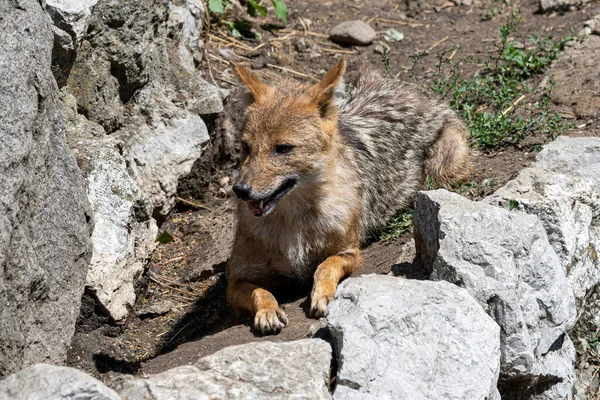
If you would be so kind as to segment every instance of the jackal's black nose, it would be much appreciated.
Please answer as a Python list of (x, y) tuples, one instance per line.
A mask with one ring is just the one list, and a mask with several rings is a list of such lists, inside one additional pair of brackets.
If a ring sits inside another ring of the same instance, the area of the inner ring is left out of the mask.
[(232, 189), (238, 198), (245, 201), (249, 199), (250, 197), (251, 188), (247, 185), (235, 184)]

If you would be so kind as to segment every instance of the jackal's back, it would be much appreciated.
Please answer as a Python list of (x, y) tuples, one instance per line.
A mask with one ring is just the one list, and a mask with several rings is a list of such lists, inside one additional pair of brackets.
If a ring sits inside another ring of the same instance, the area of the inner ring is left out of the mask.
[(362, 236), (381, 227), (397, 210), (408, 207), (411, 203), (417, 190), (421, 189), (426, 179), (425, 166), (434, 144), (447, 127), (453, 126), (464, 132), (466, 144), (466, 130), (461, 120), (449, 106), (431, 97), (417, 86), (381, 76), (371, 71), (363, 71), (348, 82), (338, 103), (340, 111), (338, 129), (348, 147), (350, 158), (362, 181)]

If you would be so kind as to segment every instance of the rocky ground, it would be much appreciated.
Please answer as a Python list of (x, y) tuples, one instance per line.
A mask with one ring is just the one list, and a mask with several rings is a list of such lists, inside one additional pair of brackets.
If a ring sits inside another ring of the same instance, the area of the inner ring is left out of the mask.
[[(249, 319), (237, 319), (225, 303), (223, 272), (232, 239), (234, 202), (229, 193), (229, 179), (236, 156), (234, 152), (226, 157), (217, 154), (210, 169), (213, 175), (209, 181), (194, 178), (208, 167), (197, 162), (190, 177), (180, 184), (179, 196), (191, 203), (179, 202), (179, 212), (172, 215), (161, 229), (173, 236), (173, 241), (159, 245), (152, 259), (145, 286), (141, 291), (134, 314), (118, 334), (112, 327), (96, 330), (82, 323), (70, 354), (70, 362), (92, 372), (157, 372), (189, 362), (227, 346), (260, 340), (285, 341), (312, 335), (319, 327), (319, 322), (308, 318), (306, 312), (307, 287), (292, 296), (284, 306), (292, 323), (280, 335), (264, 339), (251, 332)], [(342, 55), (346, 55), (350, 72), (365, 64), (382, 69), (382, 57), (376, 46), (383, 44), (389, 47), (390, 69), (409, 80), (409, 73), (403, 67), (412, 65), (411, 55), (431, 48), (431, 54), (412, 72), (422, 83), (430, 82), (435, 73), (435, 55), (457, 44), (461, 46), (456, 57), (481, 56), (492, 53), (499, 34), (498, 29), (512, 8), (501, 8), (491, 20), (482, 21), (482, 15), (491, 11), (492, 3), (469, 7), (452, 5), (437, 11), (433, 6), (407, 11), (390, 4), (364, 2), (347, 5), (319, 2), (298, 4), (290, 2), (290, 22), (284, 30), (264, 31), (264, 39), (254, 42), (238, 41), (216, 26), (208, 35), (206, 49), (213, 77), (218, 84), (231, 90), (234, 95), (226, 107), (218, 127), (220, 135), (212, 143), (213, 152), (226, 151), (222, 138), (235, 133), (239, 123), (236, 79), (225, 58), (235, 52), (234, 60), (252, 68), (266, 79), (275, 81), (286, 72), (267, 64), (280, 66), (310, 77), (318, 77)], [(589, 50), (595, 37), (568, 53), (578, 55), (574, 61), (570, 56), (555, 64), (547, 74), (557, 81), (554, 108), (574, 125), (560, 134), (598, 136), (598, 116), (593, 92), (571, 94), (572, 88), (585, 87), (594, 73), (587, 65), (593, 65), (594, 55)], [(545, 134), (526, 138), (517, 146), (504, 146), (475, 152), (474, 169), (465, 187), (454, 189), (471, 198), (479, 199), (493, 192), (531, 163), (540, 145), (552, 139)], [(573, 12), (538, 14), (536, 2), (519, 3), (523, 19), (519, 27), (521, 35), (550, 32), (558, 37), (568, 35), (570, 29), (579, 30), (599, 9), (591, 4)], [(413, 261), (405, 245), (412, 237), (408, 232), (395, 240), (371, 243), (367, 248), (365, 268), (358, 274), (385, 273), (424, 275), (420, 270), (404, 272), (403, 261)], [(327, 39), (328, 27), (353, 17), (370, 22), (378, 33), (372, 46), (338, 46)], [(382, 34), (392, 27), (405, 33), (401, 42), (386, 42)], [(90, 360), (89, 354), (102, 353), (101, 362)], [(573, 66), (580, 67), (580, 73), (571, 74)], [(536, 76), (531, 84), (542, 81), (543, 76)], [(573, 101), (572, 95), (584, 96)]]
[[(127, 12), (109, 1), (100, 1), (93, 16), (85, 6), (76, 19), (50, 12), (55, 23), (54, 76), (61, 90), (59, 103), (69, 144), (84, 175), (96, 225), (93, 255), (75, 333), (67, 354), (67, 364), (109, 383), (116, 393), (89, 377), (73, 377), (66, 369), (26, 370), (0, 389), (10, 392), (37, 373), (53, 374), (57, 381), (77, 382), (110, 398), (135, 398), (157, 393), (194, 398), (197, 388), (254, 393), (308, 393), (309, 398), (329, 398), (333, 388), (336, 398), (383, 398), (391, 393), (409, 395), (427, 374), (441, 364), (435, 389), (424, 384), (418, 390), (435, 398), (561, 399), (575, 386), (578, 399), (597, 398), (600, 385), (597, 282), (600, 198), (597, 187), (599, 142), (574, 142), (561, 138), (540, 153), (541, 147), (559, 136), (600, 137), (600, 77), (600, 23), (591, 19), (600, 13), (600, 5), (593, 1), (540, 12), (540, 2), (453, 1), (419, 2), (374, 1), (334, 2), (287, 0), (290, 12), (287, 26), (271, 15), (249, 20), (261, 39), (235, 39), (219, 19), (199, 12), (195, 1), (162, 3), (130, 11), (158, 28), (151, 33), (120, 27)], [(441, 190), (418, 197), (414, 212), (414, 231), (402, 229), (375, 236), (364, 250), (365, 267), (352, 278), (339, 287), (343, 298), (332, 306), (328, 320), (308, 318), (308, 286), (290, 289), (281, 299), (290, 323), (278, 336), (261, 337), (251, 327), (251, 319), (236, 317), (225, 301), (225, 267), (233, 236), (235, 200), (229, 192), (238, 156), (237, 134), (241, 120), (240, 89), (229, 62), (236, 61), (273, 83), (286, 74), (308, 82), (317, 79), (344, 54), (350, 74), (367, 65), (431, 87), (451, 75), (453, 62), (468, 77), (499, 51), (500, 28), (517, 8), (521, 15), (509, 39), (530, 46), (525, 39), (535, 34), (564, 38), (572, 32), (583, 35), (571, 41), (550, 66), (520, 80), (515, 91), (526, 85), (533, 87), (512, 106), (523, 119), (537, 111), (549, 87), (555, 83), (543, 112), (559, 114), (563, 120), (557, 129), (531, 129), (525, 138), (485, 145), (474, 142), (474, 170), (463, 184)], [(362, 20), (374, 29), (361, 28), (369, 45), (339, 44), (329, 39), (329, 28), (348, 20)], [(280, 387), (264, 386), (275, 369), (284, 377)], [(419, 369), (408, 371), (401, 365), (419, 358)], [(268, 369), (251, 369), (266, 353)], [(403, 35), (402, 40), (384, 39), (392, 28)], [(285, 354), (289, 362), (282, 366), (276, 354)], [(234, 359), (245, 367), (229, 368)], [(202, 35), (203, 47), (192, 44)], [(429, 310), (415, 316), (411, 309)], [(57, 38), (67, 42), (57, 50)], [(446, 375), (444, 369), (465, 372)], [(398, 276), (427, 282), (403, 281)], [(370, 325), (351, 322), (368, 320)]]

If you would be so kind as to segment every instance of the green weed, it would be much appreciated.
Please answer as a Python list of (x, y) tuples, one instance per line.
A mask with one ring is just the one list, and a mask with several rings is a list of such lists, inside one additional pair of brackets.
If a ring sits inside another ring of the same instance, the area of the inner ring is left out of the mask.
[(470, 182), (460, 182), (455, 184), (455, 190), (458, 194), (459, 193), (465, 192), (477, 187), (478, 183), (476, 181), (472, 181)]
[[(250, 23), (247, 21), (234, 21), (220, 20), (220, 23), (229, 28), (233, 37), (241, 37), (260, 38), (260, 34), (252, 31)], [(264, 17), (267, 15), (267, 8), (262, 4), (261, 0), (247, 0), (247, 14), (253, 17), (260, 15)], [(289, 12), (288, 8), (283, 0), (271, 0), (276, 16), (286, 25)], [(207, 3), (209, 11), (216, 15), (220, 15), (224, 13), (226, 8), (231, 5), (231, 2), (226, 0), (208, 0)]]
[[(540, 132), (553, 137), (559, 131), (570, 126), (564, 123), (559, 114), (550, 110), (551, 93), (556, 85), (551, 81), (543, 90), (540, 98), (533, 107), (525, 108), (521, 106), (523, 100), (536, 89), (528, 83), (531, 78), (540, 74), (555, 59), (568, 42), (577, 39), (572, 33), (564, 39), (554, 40), (550, 37), (532, 36), (527, 40), (517, 31), (518, 11), (513, 11), (504, 25), (500, 26), (501, 40), (495, 44), (496, 52), (483, 61), (468, 57), (452, 60), (460, 46), (443, 50), (437, 57), (437, 71), (432, 84), (426, 85), (442, 98), (447, 99), (452, 107), (462, 114), (470, 129), (472, 143), (477, 147), (486, 148), (509, 144), (517, 144), (527, 135)], [(415, 67), (427, 54), (422, 52), (414, 56), (411, 72), (413, 79)], [(467, 77), (465, 71), (469, 67), (477, 67), (476, 71)], [(520, 41), (510, 40), (511, 35), (521, 37)]]
[(156, 241), (162, 244), (166, 244), (169, 243), (174, 240), (174, 238), (169, 232), (165, 230), (157, 236)]
[(597, 332), (593, 334), (586, 338), (587, 344), (587, 346), (591, 353), (592, 354), (596, 357), (600, 355), (599, 353), (600, 339), (600, 331), (597, 331)]
[(381, 231), (379, 235), (379, 240), (385, 241), (397, 239), (405, 233), (411, 231), (412, 227), (412, 220), (413, 210), (409, 209), (397, 213), (390, 219), (386, 225)]
[(389, 63), (390, 63), (388, 52), (388, 47), (384, 45), (383, 44), (382, 59), (382, 63), (385, 71), (391, 78), (393, 75), (391, 71)]

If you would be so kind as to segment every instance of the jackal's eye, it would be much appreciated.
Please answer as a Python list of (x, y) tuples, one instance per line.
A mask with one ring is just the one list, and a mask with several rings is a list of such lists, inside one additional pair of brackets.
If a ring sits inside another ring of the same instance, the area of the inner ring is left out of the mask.
[(241, 142), (242, 149), (245, 154), (250, 154), (250, 149), (248, 143), (244, 141)]
[(286, 154), (293, 150), (294, 148), (294, 146), (289, 144), (283, 144), (281, 145), (277, 145), (274, 150), (275, 154)]

